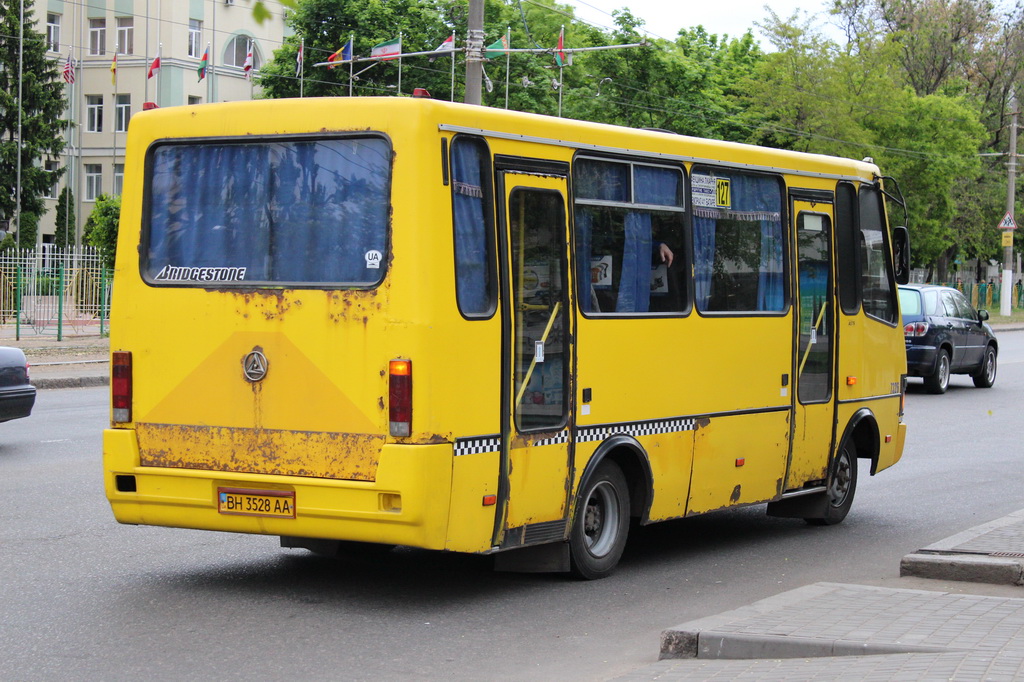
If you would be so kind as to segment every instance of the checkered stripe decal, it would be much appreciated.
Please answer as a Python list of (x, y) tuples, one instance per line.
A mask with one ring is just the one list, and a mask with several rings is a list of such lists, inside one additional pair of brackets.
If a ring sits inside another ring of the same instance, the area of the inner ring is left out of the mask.
[(622, 434), (638, 437), (659, 434), (689, 431), (695, 430), (695, 419), (671, 418), (673, 419), (656, 420), (644, 422), (622, 423), (584, 427), (580, 427), (577, 432), (576, 443), (582, 443), (603, 440), (613, 435)]
[[(695, 419), (674, 418), (670, 419), (628, 423), (617, 423), (594, 426), (579, 427), (575, 443), (583, 443), (603, 440), (614, 435), (622, 434), (638, 437), (660, 434), (690, 431), (695, 429)], [(454, 456), (498, 452), (501, 448), (501, 439), (499, 435), (493, 435), (464, 438), (456, 438), (454, 446)], [(533, 442), (534, 447), (566, 443), (569, 439), (568, 431), (564, 430), (554, 436)]]
[(501, 451), (501, 439), (499, 435), (494, 435), (473, 437), (456, 439), (454, 446), (454, 456)]
[(568, 435), (568, 431), (563, 431), (553, 437), (536, 441), (533, 446), (542, 446), (565, 443), (569, 441)]

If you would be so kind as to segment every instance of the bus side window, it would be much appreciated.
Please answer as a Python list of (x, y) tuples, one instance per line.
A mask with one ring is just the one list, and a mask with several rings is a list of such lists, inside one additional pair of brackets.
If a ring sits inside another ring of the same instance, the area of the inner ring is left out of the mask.
[(786, 309), (785, 280), (785, 249), (782, 216), (782, 190), (778, 177), (738, 172), (728, 169), (695, 166), (691, 176), (691, 190), (693, 206), (693, 235), (695, 302), (699, 312), (782, 312)]
[(836, 231), (838, 284), (840, 304), (844, 314), (853, 315), (859, 313), (861, 302), (860, 279), (860, 260), (861, 252), (859, 247), (860, 237), (857, 231), (857, 202), (856, 191), (852, 183), (843, 181), (837, 184), (835, 198), (835, 221)]
[(893, 324), (897, 322), (898, 315), (892, 278), (890, 252), (887, 238), (881, 192), (875, 187), (862, 185), (859, 195), (859, 225), (861, 249), (860, 278), (864, 309), (867, 314), (884, 322)]
[(496, 294), (493, 249), (493, 193), (491, 189), (491, 165), (489, 151), (484, 141), (473, 137), (459, 136), (452, 142), (451, 153), (456, 295), (459, 308), (464, 316), (472, 318), (489, 318), (495, 310)]
[(574, 210), (576, 265), (580, 309), (587, 313), (676, 313), (685, 311), (687, 304), (683, 231), (685, 214), (683, 203), (683, 176), (680, 168), (615, 160), (580, 158), (574, 164)]

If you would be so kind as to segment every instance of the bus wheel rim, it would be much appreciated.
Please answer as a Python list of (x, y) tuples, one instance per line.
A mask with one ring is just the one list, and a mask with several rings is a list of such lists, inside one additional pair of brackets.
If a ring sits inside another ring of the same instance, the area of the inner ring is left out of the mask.
[(597, 557), (601, 557), (607, 554), (614, 546), (619, 522), (619, 512), (615, 487), (607, 481), (601, 481), (591, 492), (588, 498), (584, 512), (584, 536), (586, 547), (589, 553)]

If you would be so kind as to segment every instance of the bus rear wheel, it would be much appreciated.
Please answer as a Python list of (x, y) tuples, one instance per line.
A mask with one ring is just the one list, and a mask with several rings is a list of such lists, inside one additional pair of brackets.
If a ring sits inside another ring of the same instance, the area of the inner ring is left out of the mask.
[(612, 573), (622, 555), (628, 534), (630, 502), (627, 482), (619, 466), (610, 461), (603, 461), (598, 466), (578, 497), (569, 541), (571, 569), (573, 576), (590, 580), (604, 578)]
[(826, 493), (827, 500), (824, 515), (820, 517), (804, 519), (811, 525), (835, 525), (841, 523), (847, 515), (852, 505), (856, 489), (857, 479), (857, 461), (855, 447), (849, 443), (844, 443), (833, 462), (831, 475)]

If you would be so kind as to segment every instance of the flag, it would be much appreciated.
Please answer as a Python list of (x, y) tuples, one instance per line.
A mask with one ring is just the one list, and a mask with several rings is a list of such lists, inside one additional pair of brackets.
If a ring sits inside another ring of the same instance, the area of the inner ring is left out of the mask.
[(371, 57), (378, 57), (384, 60), (392, 60), (398, 58), (402, 52), (401, 42), (401, 38), (397, 38), (374, 45), (371, 51)]
[(560, 67), (564, 66), (566, 61), (566, 55), (564, 51), (564, 25), (560, 31), (555, 56), (555, 62)]
[(346, 42), (344, 46), (328, 57), (327, 61), (333, 64), (327, 68), (332, 69), (334, 62), (342, 62), (351, 61), (353, 52), (353, 40), (351, 37), (348, 42)]
[(62, 72), (63, 77), (66, 83), (73, 84), (75, 81), (75, 63), (71, 56), (71, 52), (69, 49), (69, 54), (63, 67)]
[(117, 64), (117, 54), (115, 50), (115, 52), (110, 67), (111, 75), (111, 79), (112, 85), (116, 84)]
[[(438, 53), (450, 53), (454, 54), (454, 35), (449, 35), (434, 51)], [(444, 55), (437, 54), (430, 56), (429, 61), (432, 62)]]
[(502, 56), (509, 48), (508, 35), (503, 35), (500, 39), (487, 46), (485, 52), (485, 57), (490, 59)]
[(147, 79), (151, 78), (158, 73), (161, 67), (160, 54), (161, 49), (159, 46), (156, 55), (152, 61), (148, 70)]
[(303, 69), (304, 49), (304, 41), (300, 41), (300, 45), (297, 53), (296, 62), (296, 77), (299, 77), (301, 74)]
[(201, 82), (206, 76), (209, 60), (209, 53), (210, 45), (208, 44), (197, 69), (198, 78), (198, 82)]
[(250, 41), (248, 45), (248, 51), (243, 65), (243, 69), (246, 79), (251, 79), (252, 71), (254, 62), (253, 57), (252, 42)]

